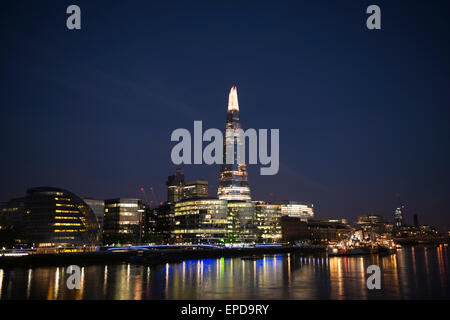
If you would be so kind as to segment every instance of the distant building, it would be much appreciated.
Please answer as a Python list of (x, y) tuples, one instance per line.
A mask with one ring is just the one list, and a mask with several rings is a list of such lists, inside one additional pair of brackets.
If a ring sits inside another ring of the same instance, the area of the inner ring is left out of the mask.
[(175, 210), (174, 219), (175, 223), (174, 228), (175, 242), (202, 243), (213, 243), (224, 242), (227, 236), (227, 201), (214, 198), (200, 198), (181, 201), (175, 204)]
[(361, 226), (370, 225), (376, 225), (384, 222), (385, 219), (382, 216), (373, 214), (368, 214), (370, 215), (362, 215), (358, 216), (357, 223), (357, 225)]
[(8, 234), (7, 237), (9, 238), (13, 237), (15, 239), (8, 239), (8, 246), (11, 245), (16, 244), (18, 245), (26, 243), (25, 224), (24, 205), (25, 207), (25, 198), (16, 198), (11, 200), (0, 205), (0, 217), (3, 231), (8, 230)]
[(281, 201), (280, 203), (280, 207), (281, 215), (283, 216), (296, 217), (301, 219), (305, 221), (314, 217), (313, 205), (311, 204), (306, 203), (298, 201)]
[(402, 226), (403, 220), (403, 214), (404, 206), (399, 206), (401, 207), (396, 208), (394, 214), (394, 226), (398, 228)]
[(208, 181), (204, 180), (196, 180), (192, 181), (186, 182), (182, 188), (182, 200), (197, 198), (207, 198), (208, 196)]
[(182, 200), (183, 196), (184, 177), (184, 173), (182, 168), (178, 168), (176, 171), (176, 174), (169, 176), (166, 183), (167, 186), (168, 200), (167, 200), (169, 204), (173, 204), (177, 202)]
[(143, 226), (143, 217), (146, 207), (144, 202), (142, 199), (128, 198), (118, 198), (114, 199), (105, 200), (105, 212), (103, 224), (103, 244), (113, 244), (118, 243), (122, 244), (129, 243), (137, 243), (142, 240)]
[(380, 215), (372, 214), (364, 215), (359, 216), (357, 221), (356, 226), (361, 232), (361, 239), (369, 240), (370, 239), (374, 240), (376, 238), (375, 234), (380, 235), (392, 232), (392, 224), (387, 219)]
[(414, 225), (417, 229), (419, 227), (418, 216), (417, 214), (414, 214)]
[(299, 241), (306, 241), (318, 244), (328, 244), (329, 241), (339, 241), (345, 239), (351, 230), (350, 226), (346, 223), (345, 219), (310, 219), (306, 222), (299, 217), (293, 217), (286, 215), (281, 217), (282, 240), (290, 242)]
[(346, 239), (348, 235), (351, 231), (351, 227), (347, 224), (345, 219), (312, 219), (307, 221), (308, 229), (310, 236), (310, 240), (314, 243), (319, 243), (326, 244), (330, 241), (340, 241)]

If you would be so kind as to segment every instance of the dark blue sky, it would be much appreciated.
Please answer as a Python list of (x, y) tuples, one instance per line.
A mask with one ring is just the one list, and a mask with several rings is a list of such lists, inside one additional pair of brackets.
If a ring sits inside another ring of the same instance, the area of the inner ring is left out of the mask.
[[(269, 200), (272, 192), (278, 200), (287, 199), (314, 202), (317, 217), (345, 217), (352, 221), (360, 214), (377, 213), (391, 217), (399, 196), (407, 204), (406, 223), (412, 223), (412, 214), (419, 214), (419, 222), (450, 228), (449, 200), (450, 182), (449, 176), (450, 26), (448, 1), (163, 1), (20, 1), (4, 1), (0, 4), (1, 108), (0, 201), (23, 195), (28, 187), (44, 185), (66, 188), (80, 195), (100, 198), (140, 196), (139, 187), (153, 185), (160, 199), (166, 199), (165, 179), (176, 170), (170, 159), (170, 133), (177, 128), (193, 129), (193, 120), (203, 120), (204, 128), (224, 128), (228, 91), (233, 84), (238, 87), (242, 123), (245, 128), (280, 128), (280, 170), (277, 176), (259, 176), (259, 166), (250, 166), (249, 180), (254, 199)], [(202, 178), (209, 180), (211, 194), (216, 195), (219, 166), (192, 165), (184, 167), (187, 179)], [(66, 27), (66, 7), (71, 4), (80, 5), (82, 13), (82, 31), (69, 31)], [(378, 3), (382, 12), (382, 30), (370, 31), (365, 27), (366, 7)]]

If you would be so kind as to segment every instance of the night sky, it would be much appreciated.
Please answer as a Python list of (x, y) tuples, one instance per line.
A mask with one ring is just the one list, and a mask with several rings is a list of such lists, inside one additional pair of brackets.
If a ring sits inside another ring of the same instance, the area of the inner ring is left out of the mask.
[[(277, 176), (259, 176), (259, 165), (249, 166), (249, 180), (253, 200), (270, 200), (272, 192), (276, 200), (300, 200), (314, 203), (317, 217), (345, 217), (352, 223), (359, 214), (375, 213), (390, 217), (400, 201), (406, 203), (406, 223), (413, 224), (413, 214), (418, 214), (420, 223), (435, 225), (442, 230), (450, 227), (449, 197), (450, 185), (449, 163), (450, 49), (450, 11), (448, 1), (196, 1), (15, 1), (0, 2), (0, 69), (1, 107), (0, 200), (23, 196), (28, 187), (51, 186), (65, 188), (79, 195), (97, 198), (140, 197), (139, 187), (153, 186), (160, 201), (166, 199), (166, 178), (177, 168), (171, 163), (170, 152), (175, 143), (170, 141), (170, 133), (177, 128), (193, 129), (193, 120), (202, 120), (204, 128), (224, 129), (229, 89), (237, 85), (243, 128), (280, 128), (280, 170)], [(210, 182), (210, 195), (216, 195), (220, 165), (184, 165), (186, 180), (203, 178)], [(66, 7), (74, 3), (81, 7), (82, 30), (72, 32), (66, 28)], [(372, 4), (381, 6), (382, 30), (369, 31), (366, 27), (366, 7)]]

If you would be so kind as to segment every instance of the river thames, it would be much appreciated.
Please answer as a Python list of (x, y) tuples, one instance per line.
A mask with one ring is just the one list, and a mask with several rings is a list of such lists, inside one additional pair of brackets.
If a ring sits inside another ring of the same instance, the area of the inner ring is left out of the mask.
[[(60, 300), (69, 299), (102, 299), (130, 300), (153, 299), (450, 299), (449, 277), (450, 273), (448, 246), (438, 247), (407, 247), (397, 250), (396, 254), (381, 256), (376, 255), (355, 257), (297, 256), (292, 254), (280, 255), (266, 255), (257, 260), (243, 260), (239, 258), (228, 258), (193, 260), (156, 266), (147, 266), (139, 264), (81, 265), (81, 289), (67, 289), (67, 266), (55, 267), (11, 268), (0, 269), (0, 299), (7, 300), (16, 299)], [(381, 290), (368, 290), (366, 285), (367, 277), (366, 270), (369, 265), (378, 265), (381, 270)]]

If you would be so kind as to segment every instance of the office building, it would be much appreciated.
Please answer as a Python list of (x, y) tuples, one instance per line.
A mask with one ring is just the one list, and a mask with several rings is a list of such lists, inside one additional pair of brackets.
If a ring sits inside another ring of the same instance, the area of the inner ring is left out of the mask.
[(255, 207), (255, 203), (242, 201), (228, 201), (227, 211), (228, 229), (228, 242), (253, 242), (257, 241), (257, 223)]
[(161, 239), (165, 243), (173, 243), (175, 235), (173, 234), (175, 222), (174, 220), (175, 208), (175, 203), (166, 202), (158, 207), (156, 210), (155, 222), (157, 238)]
[(258, 201), (256, 203), (255, 201), (256, 224), (257, 242), (261, 242), (268, 243), (277, 242), (281, 241), (282, 234), (281, 225), (281, 215), (280, 206), (276, 204), (271, 204), (266, 202)]
[(303, 221), (306, 221), (314, 217), (313, 204), (310, 204), (298, 201), (281, 201), (280, 203), (280, 207), (281, 215), (284, 216), (295, 217), (299, 218)]
[(197, 198), (207, 198), (208, 196), (208, 182), (204, 180), (196, 180), (192, 181), (186, 182), (182, 188), (182, 192), (183, 196), (182, 197), (183, 200)]
[(103, 243), (108, 245), (111, 244), (117, 244), (138, 243), (142, 241), (143, 227), (143, 217), (146, 207), (144, 202), (142, 199), (128, 198), (118, 198), (114, 199), (109, 199), (104, 201), (105, 207), (105, 213), (103, 223)]
[(173, 204), (177, 202), (182, 200), (183, 196), (184, 177), (184, 173), (182, 168), (177, 168), (176, 173), (176, 174), (169, 176), (166, 183), (167, 187), (168, 200), (166, 201), (170, 204)]
[(175, 208), (174, 221), (175, 221), (173, 233), (175, 237), (175, 241), (179, 243), (215, 243), (224, 242), (227, 237), (227, 201), (214, 198), (198, 198), (194, 199), (184, 200), (176, 203)]

